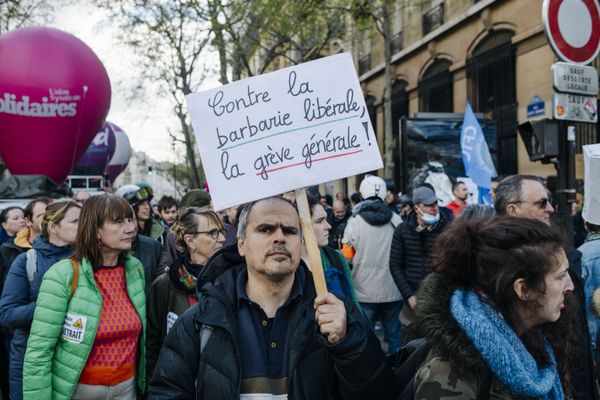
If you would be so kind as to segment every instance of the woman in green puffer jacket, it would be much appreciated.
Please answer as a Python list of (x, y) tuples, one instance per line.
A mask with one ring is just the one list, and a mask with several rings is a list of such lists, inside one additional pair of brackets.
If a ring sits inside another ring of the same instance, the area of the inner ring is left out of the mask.
[(81, 211), (73, 258), (56, 263), (45, 275), (41, 285), (24, 362), (23, 383), (24, 399), (68, 399), (117, 398), (125, 400), (134, 400), (137, 392), (145, 388), (145, 352), (146, 304), (144, 290), (144, 270), (140, 262), (128, 253), (136, 233), (136, 223), (132, 209), (124, 198), (110, 194), (106, 194), (88, 199)]

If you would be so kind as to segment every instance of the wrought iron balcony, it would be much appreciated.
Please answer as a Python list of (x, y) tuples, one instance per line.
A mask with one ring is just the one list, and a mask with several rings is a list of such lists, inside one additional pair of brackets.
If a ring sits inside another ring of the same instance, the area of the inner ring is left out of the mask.
[(429, 33), (444, 23), (444, 3), (440, 3), (428, 11), (423, 15), (423, 37)]

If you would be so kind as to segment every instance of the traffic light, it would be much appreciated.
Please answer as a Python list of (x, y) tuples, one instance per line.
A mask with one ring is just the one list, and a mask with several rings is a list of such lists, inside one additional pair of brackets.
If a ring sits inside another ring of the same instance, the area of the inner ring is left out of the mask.
[(153, 173), (153, 168), (152, 166), (148, 166), (147, 169), (147, 173), (148, 175), (152, 175)]
[(528, 121), (518, 126), (518, 130), (524, 143), (531, 161), (537, 161), (548, 162), (553, 158), (558, 156), (559, 127), (557, 121), (546, 119), (535, 121)]

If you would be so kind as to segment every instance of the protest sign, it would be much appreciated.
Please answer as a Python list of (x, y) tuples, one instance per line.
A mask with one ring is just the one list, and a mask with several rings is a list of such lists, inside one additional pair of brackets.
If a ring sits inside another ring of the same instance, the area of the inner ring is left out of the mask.
[(202, 162), (211, 191), (213, 206), (217, 210), (296, 189), (379, 169), (383, 166), (379, 150), (350, 53), (344, 53), (242, 80), (204, 92), (189, 94), (186, 99)]
[(600, 144), (583, 145), (584, 169), (584, 194), (585, 200), (582, 212), (582, 217), (587, 221), (596, 225), (600, 225), (600, 182), (597, 178), (600, 173)]

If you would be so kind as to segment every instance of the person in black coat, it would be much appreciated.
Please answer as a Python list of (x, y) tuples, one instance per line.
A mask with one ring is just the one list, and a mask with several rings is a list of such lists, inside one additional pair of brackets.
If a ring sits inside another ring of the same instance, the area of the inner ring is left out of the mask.
[(272, 396), (279, 395), (299, 400), (354, 399), (394, 399), (397, 395), (392, 370), (386, 363), (378, 341), (350, 299), (340, 300), (329, 292), (316, 297), (310, 271), (301, 261), (301, 234), (299, 217), (293, 206), (282, 198), (269, 198), (247, 204), (240, 216), (238, 245), (224, 248), (213, 256), (198, 278), (199, 303), (188, 310), (175, 323), (167, 336), (149, 387), (149, 399), (172, 399), (176, 398), (221, 400), (240, 398), (244, 394)]

